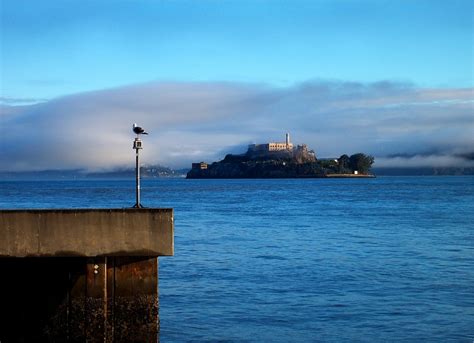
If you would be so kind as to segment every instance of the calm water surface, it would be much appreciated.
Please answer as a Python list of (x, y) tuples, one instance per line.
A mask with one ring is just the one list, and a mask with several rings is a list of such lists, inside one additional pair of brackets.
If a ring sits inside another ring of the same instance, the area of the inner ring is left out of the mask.
[[(149, 207), (173, 207), (175, 211), (175, 256), (160, 258), (160, 310), (162, 342), (203, 341), (237, 342), (386, 341), (473, 342), (474, 335), (474, 177), (381, 177), (376, 179), (346, 180), (192, 180), (176, 179), (143, 181), (142, 202)], [(134, 204), (134, 181), (82, 181), (0, 181), (0, 208), (55, 208), (128, 207)]]

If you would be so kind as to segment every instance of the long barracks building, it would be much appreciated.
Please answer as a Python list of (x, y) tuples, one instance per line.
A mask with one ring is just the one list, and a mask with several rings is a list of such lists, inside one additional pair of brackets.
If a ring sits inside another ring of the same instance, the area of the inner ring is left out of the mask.
[(286, 138), (285, 142), (273, 142), (262, 144), (253, 144), (249, 145), (249, 151), (257, 151), (261, 152), (266, 151), (280, 151), (287, 150), (292, 151), (294, 147), (293, 143), (290, 142), (290, 137), (289, 133), (286, 133)]

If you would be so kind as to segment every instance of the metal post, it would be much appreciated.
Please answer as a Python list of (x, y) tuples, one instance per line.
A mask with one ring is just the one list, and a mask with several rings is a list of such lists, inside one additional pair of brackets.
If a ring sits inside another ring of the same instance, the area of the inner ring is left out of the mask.
[(139, 154), (139, 149), (136, 149), (136, 207), (139, 208), (141, 207), (140, 202), (140, 173)]
[(136, 151), (136, 204), (132, 207), (137, 208), (142, 208), (141, 204), (140, 203), (140, 169), (139, 154), (139, 150), (142, 149), (141, 140), (137, 137), (134, 142), (134, 147), (133, 147)]

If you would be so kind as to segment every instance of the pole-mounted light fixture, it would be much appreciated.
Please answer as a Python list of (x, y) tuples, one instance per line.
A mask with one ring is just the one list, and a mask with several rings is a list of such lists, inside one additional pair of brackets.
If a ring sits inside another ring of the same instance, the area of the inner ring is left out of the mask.
[(135, 123), (134, 125), (133, 123), (133, 131), (137, 136), (134, 141), (133, 144), (133, 148), (136, 152), (136, 174), (135, 172), (136, 178), (136, 202), (133, 208), (143, 208), (143, 207), (140, 202), (140, 167), (139, 152), (142, 148), (142, 142), (140, 138), (139, 139), (139, 135), (144, 134), (148, 135), (148, 133), (144, 131), (144, 129), (140, 127)]

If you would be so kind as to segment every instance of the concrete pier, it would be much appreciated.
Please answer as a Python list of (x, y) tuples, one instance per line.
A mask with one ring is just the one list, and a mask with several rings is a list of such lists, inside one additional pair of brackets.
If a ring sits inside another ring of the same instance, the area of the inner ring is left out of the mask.
[(86, 209), (82, 210), (0, 210), (0, 342), (60, 341), (81, 342), (157, 342), (159, 338), (158, 287), (158, 256), (172, 256), (174, 248), (174, 226), (172, 209)]

